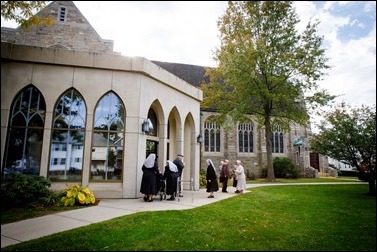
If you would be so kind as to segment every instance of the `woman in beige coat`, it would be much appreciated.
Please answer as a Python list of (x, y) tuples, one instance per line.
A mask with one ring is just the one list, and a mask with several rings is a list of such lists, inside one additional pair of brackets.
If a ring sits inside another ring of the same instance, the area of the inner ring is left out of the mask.
[(241, 165), (241, 161), (239, 160), (237, 160), (236, 163), (236, 168), (235, 172), (237, 180), (237, 184), (235, 193), (243, 193), (244, 190), (246, 190), (246, 176), (244, 171), (244, 167)]

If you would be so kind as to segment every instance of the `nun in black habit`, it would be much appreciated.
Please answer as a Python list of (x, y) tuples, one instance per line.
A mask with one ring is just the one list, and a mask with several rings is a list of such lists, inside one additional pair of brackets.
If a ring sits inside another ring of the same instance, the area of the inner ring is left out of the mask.
[(208, 164), (207, 168), (206, 177), (207, 182), (206, 191), (210, 193), (208, 197), (209, 198), (214, 198), (214, 192), (217, 192), (219, 189), (219, 187), (216, 172), (215, 167), (211, 159), (207, 159), (207, 164)]
[(171, 197), (166, 200), (172, 201), (176, 199), (175, 198), (177, 193), (177, 183), (179, 176), (179, 172), (177, 167), (172, 161), (168, 160), (167, 163), (166, 167), (165, 165), (164, 177), (166, 180), (166, 193), (167, 195), (171, 195)]
[(156, 183), (156, 176), (159, 172), (158, 166), (156, 160), (156, 154), (151, 153), (146, 159), (143, 164), (142, 169), (143, 173), (140, 190), (141, 193), (145, 194), (144, 199), (144, 201), (152, 202), (153, 201), (152, 197), (157, 194)]

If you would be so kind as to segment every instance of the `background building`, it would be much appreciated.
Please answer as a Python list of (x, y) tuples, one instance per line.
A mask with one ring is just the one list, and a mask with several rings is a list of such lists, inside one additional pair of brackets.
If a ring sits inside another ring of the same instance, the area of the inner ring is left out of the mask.
[[(209, 120), (218, 113), (213, 111), (201, 109), (201, 114), (200, 125), (203, 141), (201, 145), (201, 168), (205, 169), (207, 165), (205, 160), (209, 158), (216, 164), (220, 165), (221, 160), (228, 159), (232, 166), (237, 159), (242, 160), (242, 163), (249, 175), (253, 174), (257, 177), (262, 176), (262, 170), (266, 165), (267, 161), (266, 144), (264, 137), (265, 133), (253, 115), (249, 115), (250, 121), (245, 123), (230, 122), (226, 125), (217, 125)], [(272, 151), (273, 157), (289, 157), (299, 168), (299, 175), (306, 177), (316, 177), (318, 172), (328, 167), (327, 158), (317, 153), (310, 152), (309, 140), (312, 133), (311, 129), (297, 124), (293, 124), (288, 132), (284, 131), (278, 127), (274, 128), (272, 143), (273, 147)], [(206, 68), (201, 66), (164, 62), (158, 61), (151, 61), (196, 87), (200, 87), (201, 83), (208, 83), (209, 79), (205, 74)]]

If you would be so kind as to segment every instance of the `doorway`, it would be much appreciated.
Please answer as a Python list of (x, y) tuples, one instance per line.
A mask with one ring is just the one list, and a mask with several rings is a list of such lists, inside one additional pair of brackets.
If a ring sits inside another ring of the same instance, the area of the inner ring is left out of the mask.
[(158, 146), (158, 141), (148, 140), (147, 139), (146, 146), (146, 157), (150, 156), (148, 155), (153, 153), (157, 155), (155, 156), (158, 157), (158, 152), (157, 154)]

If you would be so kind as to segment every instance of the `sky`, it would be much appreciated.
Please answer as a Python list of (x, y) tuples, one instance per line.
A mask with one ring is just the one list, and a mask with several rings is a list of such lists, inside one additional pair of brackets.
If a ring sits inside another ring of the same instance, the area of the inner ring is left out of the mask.
[[(223, 15), (227, 7), (227, 1), (139, 1), (73, 1), (102, 39), (114, 40), (114, 50), (125, 56), (140, 56), (152, 60), (176, 63), (215, 67), (216, 63), (213, 59), (213, 52), (219, 45), (219, 32), (217, 24), (218, 19)], [(324, 37), (323, 46), (329, 59), (328, 64), (333, 66), (318, 84), (331, 94), (340, 96), (335, 99), (335, 103), (344, 102), (354, 107), (364, 105), (371, 106), (376, 104), (376, 1), (294, 1), (294, 6), (301, 21), (297, 30), (303, 29), (310, 20), (318, 19), (320, 23), (317, 34)], [(1, 27), (18, 27), (14, 22), (5, 21), (1, 19)]]

